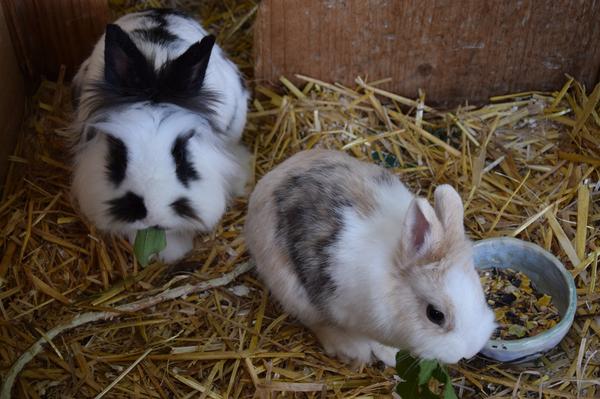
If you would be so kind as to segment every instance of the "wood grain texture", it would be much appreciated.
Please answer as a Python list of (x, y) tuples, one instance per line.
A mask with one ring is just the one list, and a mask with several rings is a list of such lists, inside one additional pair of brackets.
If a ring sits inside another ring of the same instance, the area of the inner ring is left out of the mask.
[(8, 164), (7, 159), (8, 155), (12, 153), (17, 137), (25, 106), (25, 92), (24, 83), (17, 62), (2, 10), (0, 7), (0, 86), (1, 90), (0, 97), (0, 194), (4, 183)]
[(26, 77), (35, 82), (41, 75), (53, 80), (57, 78), (60, 65), (64, 64), (67, 68), (67, 75), (72, 75), (81, 62), (90, 54), (93, 46), (104, 30), (109, 18), (108, 1), (102, 0), (2, 0), (2, 3), (19, 63)]
[(351, 86), (358, 75), (374, 80), (390, 77), (394, 80), (385, 87), (407, 96), (415, 97), (419, 88), (426, 90), (428, 101), (450, 105), (469, 100), (474, 103), (484, 101), (491, 95), (527, 90), (550, 90), (558, 88), (565, 82), (564, 73), (571, 74), (590, 87), (599, 80), (600, 67), (600, 2), (592, 0), (523, 0), (517, 1), (439, 0), (262, 0), (255, 27), (255, 75), (258, 80), (276, 81), (281, 75), (291, 77), (298, 73)]

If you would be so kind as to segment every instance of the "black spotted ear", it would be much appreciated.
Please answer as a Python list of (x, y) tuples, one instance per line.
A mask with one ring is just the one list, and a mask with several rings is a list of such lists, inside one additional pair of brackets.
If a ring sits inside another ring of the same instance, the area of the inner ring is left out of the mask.
[(173, 92), (182, 93), (190, 92), (196, 94), (202, 87), (204, 80), (206, 71), (215, 42), (215, 37), (212, 35), (208, 35), (198, 42), (189, 47), (182, 55), (170, 62), (163, 78), (162, 84)]
[(106, 29), (105, 40), (105, 63), (104, 76), (106, 83), (116, 87), (127, 88), (141, 88), (144, 78), (148, 77), (148, 62), (144, 56), (131, 39), (130, 36), (117, 25), (113, 24), (109, 24)]

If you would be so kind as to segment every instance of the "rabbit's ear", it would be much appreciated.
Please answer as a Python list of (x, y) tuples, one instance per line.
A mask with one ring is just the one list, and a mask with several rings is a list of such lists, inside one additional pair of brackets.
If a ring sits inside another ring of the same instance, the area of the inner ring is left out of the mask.
[(402, 239), (402, 247), (404, 256), (411, 259), (424, 257), (434, 251), (437, 245), (442, 239), (443, 232), (441, 224), (437, 217), (435, 212), (426, 200), (422, 198), (415, 198), (409, 207), (404, 223), (404, 229), (405, 235)]
[(198, 42), (189, 47), (184, 53), (169, 63), (162, 76), (161, 83), (164, 88), (174, 93), (192, 93), (197, 94), (202, 88), (211, 53), (215, 43), (215, 37), (212, 35), (208, 35)]
[(149, 68), (147, 60), (131, 39), (129, 35), (116, 24), (109, 24), (106, 29), (104, 54), (105, 62), (104, 76), (106, 83), (114, 87), (123, 88), (141, 88), (145, 79), (148, 78), (148, 74)]
[(462, 237), (464, 234), (464, 213), (462, 200), (458, 193), (449, 185), (445, 184), (437, 187), (434, 194), (435, 200), (435, 207), (436, 213), (442, 224), (446, 233)]

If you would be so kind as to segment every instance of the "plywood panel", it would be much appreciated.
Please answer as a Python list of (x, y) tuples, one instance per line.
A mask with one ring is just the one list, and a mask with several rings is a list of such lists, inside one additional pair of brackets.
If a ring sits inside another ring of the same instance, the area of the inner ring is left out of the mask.
[(298, 73), (351, 85), (358, 74), (373, 80), (390, 77), (394, 80), (386, 87), (407, 96), (416, 96), (419, 88), (425, 89), (429, 99), (438, 103), (455, 104), (465, 100), (484, 101), (491, 95), (524, 90), (551, 90), (560, 87), (567, 72), (591, 87), (599, 80), (600, 66), (600, 2), (589, 0), (523, 0), (517, 1), (443, 0), (262, 0), (255, 27), (255, 75), (258, 80), (276, 81), (282, 74), (288, 77)]
[(72, 75), (81, 62), (90, 54), (93, 46), (104, 30), (109, 17), (108, 4), (107, 0), (2, 0), (2, 2), (20, 66), (29, 80), (37, 80), (41, 74), (51, 80), (56, 79), (61, 64), (67, 66), (67, 75)]
[(20, 72), (17, 63), (3, 13), (0, 7), (0, 87), (2, 91), (0, 95), (0, 193), (1, 193), (8, 165), (7, 158), (10, 153), (12, 153), (22, 119), (25, 104), (24, 83)]

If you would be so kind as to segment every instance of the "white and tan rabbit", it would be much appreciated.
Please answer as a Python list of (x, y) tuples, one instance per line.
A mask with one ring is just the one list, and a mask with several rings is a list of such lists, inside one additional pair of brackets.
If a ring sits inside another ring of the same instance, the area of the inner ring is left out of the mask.
[(486, 302), (478, 275), (474, 268), (472, 246), (464, 231), (462, 202), (456, 191), (448, 185), (441, 185), (435, 191), (435, 210), (425, 199), (414, 196), (398, 178), (380, 167), (359, 161), (341, 152), (321, 150), (299, 152), (264, 176), (257, 185), (250, 199), (245, 235), (249, 249), (256, 262), (259, 275), (286, 311), (297, 318), (316, 334), (328, 354), (361, 365), (379, 359), (388, 365), (394, 365), (397, 348), (407, 349), (415, 355), (450, 363), (474, 356), (484, 345), (495, 328), (494, 315)]

